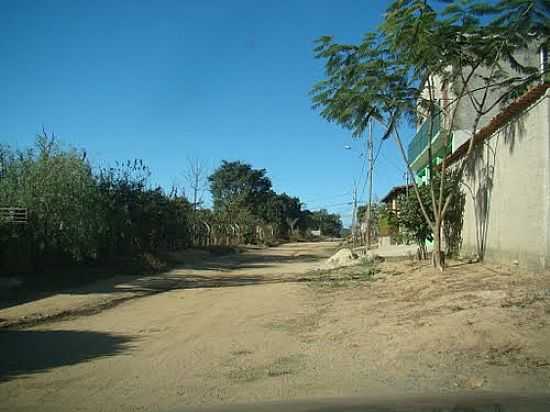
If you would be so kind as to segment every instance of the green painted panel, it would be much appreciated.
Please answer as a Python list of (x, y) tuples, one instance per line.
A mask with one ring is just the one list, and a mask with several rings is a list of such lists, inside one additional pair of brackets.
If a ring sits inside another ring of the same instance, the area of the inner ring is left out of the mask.
[(411, 142), (408, 147), (408, 156), (409, 162), (414, 161), (428, 146), (429, 142), (429, 138), (433, 139), (441, 130), (442, 116), (440, 109), (436, 109), (436, 114), (430, 118), (426, 120), (418, 130), (417, 133)]

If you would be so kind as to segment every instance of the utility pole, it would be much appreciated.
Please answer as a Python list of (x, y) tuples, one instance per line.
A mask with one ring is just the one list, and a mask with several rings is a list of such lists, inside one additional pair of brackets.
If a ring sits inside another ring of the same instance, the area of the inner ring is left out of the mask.
[(370, 247), (371, 235), (371, 226), (372, 202), (373, 180), (374, 159), (373, 156), (373, 125), (372, 120), (369, 125), (369, 131), (367, 140), (368, 172), (368, 201), (366, 217), (367, 244), (367, 251)]
[(357, 186), (358, 185), (354, 184), (353, 194), (352, 207), (352, 248), (356, 248), (356, 240), (357, 232), (356, 234), (357, 222), (357, 217), (356, 219), (357, 211)]

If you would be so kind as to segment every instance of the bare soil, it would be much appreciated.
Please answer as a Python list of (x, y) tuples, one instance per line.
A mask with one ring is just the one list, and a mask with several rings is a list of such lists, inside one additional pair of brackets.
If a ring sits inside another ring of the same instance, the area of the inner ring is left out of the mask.
[[(354, 395), (480, 391), (550, 393), (550, 274), (513, 273), (502, 267), (455, 263), (443, 274), (412, 262), (381, 263), (373, 276), (371, 268), (361, 266), (332, 270), (318, 270), (334, 251), (336, 243), (311, 243), (248, 251), (243, 255), (195, 261), (160, 276), (116, 279), (83, 289), (0, 310), (5, 327), (0, 330), (0, 409), (55, 411), (65, 410), (116, 411), (161, 410), (263, 400), (336, 397)], [(113, 299), (125, 299), (114, 306)]]

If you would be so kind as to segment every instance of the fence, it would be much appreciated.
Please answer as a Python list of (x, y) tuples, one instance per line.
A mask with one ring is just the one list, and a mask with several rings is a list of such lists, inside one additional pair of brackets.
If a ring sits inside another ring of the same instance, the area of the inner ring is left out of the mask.
[(0, 222), (16, 224), (24, 224), (28, 222), (28, 210), (25, 208), (21, 208), (5, 207), (0, 209)]
[(264, 225), (250, 225), (223, 223), (214, 223), (205, 221), (201, 221), (191, 225), (191, 245), (194, 247), (219, 246), (235, 246), (246, 243), (267, 243), (276, 239), (278, 233), (275, 226), (270, 224)]

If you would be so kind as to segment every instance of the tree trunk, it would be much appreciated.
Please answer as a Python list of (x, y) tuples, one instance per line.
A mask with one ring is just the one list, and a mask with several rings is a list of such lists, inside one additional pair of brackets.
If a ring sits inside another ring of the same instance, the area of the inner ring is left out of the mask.
[(434, 241), (432, 255), (432, 262), (433, 266), (443, 272), (445, 267), (445, 254), (442, 250), (441, 233), (441, 218), (436, 216), (434, 227)]

